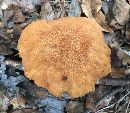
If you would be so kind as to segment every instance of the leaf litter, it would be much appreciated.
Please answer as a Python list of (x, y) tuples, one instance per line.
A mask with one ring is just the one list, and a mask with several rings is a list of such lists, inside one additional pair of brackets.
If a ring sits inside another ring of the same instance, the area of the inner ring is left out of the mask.
[[(130, 70), (130, 11), (130, 0), (67, 0), (63, 1), (57, 0), (0, 0), (0, 113), (25, 113), (23, 112), (32, 113), (81, 113), (79, 112), (88, 113), (93, 112), (100, 113), (116, 112), (118, 113), (123, 112), (130, 113), (129, 102), (129, 98), (128, 98), (130, 94), (129, 90)], [(112, 65), (112, 71), (110, 75), (98, 81), (96, 87), (95, 91), (82, 97), (72, 100), (68, 99), (68, 96), (66, 95), (62, 98), (57, 98), (52, 95), (45, 89), (36, 86), (33, 81), (30, 81), (24, 76), (23, 67), (21, 63), (21, 60), (18, 55), (17, 47), (17, 43), (21, 33), (24, 28), (33, 21), (40, 19), (53, 20), (65, 16), (83, 16), (87, 18), (94, 18), (99, 24), (104, 34), (104, 38), (111, 49), (112, 55), (111, 53)]]

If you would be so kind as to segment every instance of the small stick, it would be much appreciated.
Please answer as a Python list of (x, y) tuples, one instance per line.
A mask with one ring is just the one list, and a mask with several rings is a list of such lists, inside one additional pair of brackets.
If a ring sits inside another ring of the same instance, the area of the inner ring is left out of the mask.
[(127, 93), (121, 98), (116, 102), (108, 106), (98, 110), (99, 111), (94, 112), (97, 113), (98, 113), (111, 107), (120, 102), (126, 97), (130, 94), (130, 91), (127, 92), (129, 93)]
[(100, 79), (99, 81), (97, 81), (96, 85), (107, 85), (110, 86), (108, 85), (113, 86), (130, 86), (130, 80), (128, 77), (127, 79), (123, 78), (104, 78)]
[(118, 88), (110, 90), (110, 91), (100, 98), (95, 102), (95, 105), (98, 106), (102, 103), (106, 101), (106, 99), (108, 99), (116, 94), (116, 93), (121, 92), (125, 90), (123, 87), (118, 87)]

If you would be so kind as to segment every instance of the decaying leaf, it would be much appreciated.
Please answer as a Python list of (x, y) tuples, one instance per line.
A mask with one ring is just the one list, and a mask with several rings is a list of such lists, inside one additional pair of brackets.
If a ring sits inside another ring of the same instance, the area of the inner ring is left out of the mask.
[(66, 109), (67, 113), (83, 113), (84, 108), (83, 103), (81, 103), (77, 101), (69, 101), (66, 106)]
[(126, 24), (126, 30), (125, 32), (126, 38), (129, 42), (130, 40), (130, 22), (129, 20)]
[(22, 8), (16, 7), (18, 6), (13, 6), (14, 17), (13, 18), (13, 22), (18, 23), (24, 22), (25, 21), (25, 17), (22, 12)]
[(13, 12), (12, 6), (9, 6), (6, 10), (5, 8), (4, 15), (4, 21), (10, 20), (13, 16), (14, 14), (14, 10)]
[(81, 4), (82, 9), (86, 16), (88, 17), (95, 18), (97, 22), (98, 22), (101, 27), (102, 31), (109, 32), (113, 32), (111, 28), (107, 25), (106, 20), (106, 18), (102, 11), (100, 10), (102, 6), (102, 1), (100, 0), (83, 0)]
[[(3, 0), (0, 0), (0, 17), (1, 21), (3, 18), (2, 5)], [(4, 7), (6, 7), (5, 5)]]
[(130, 75), (130, 67), (128, 65), (128, 67), (125, 71), (125, 75)]
[(15, 97), (11, 99), (11, 102), (18, 106), (22, 108), (25, 108), (25, 99), (23, 95), (19, 92), (18, 92)]
[(8, 55), (12, 53), (12, 51), (10, 49), (11, 40), (10, 39), (7, 35), (2, 33), (2, 32), (1, 30), (0, 37), (0, 54), (4, 55)]
[(4, 111), (2, 112), (6, 111), (7, 108), (10, 103), (8, 99), (8, 98), (5, 97), (1, 91), (0, 94), (0, 111)]
[(52, 8), (50, 3), (47, 1), (41, 5), (41, 9), (40, 16), (42, 19), (51, 20), (53, 20), (55, 17), (54, 12)]
[(113, 68), (122, 68), (122, 61), (118, 55), (117, 52), (118, 50), (116, 48), (112, 48), (111, 51), (111, 64)]
[(98, 23), (101, 27), (102, 31), (109, 32), (113, 32), (111, 28), (106, 24), (105, 19), (105, 15), (100, 11), (96, 14), (96, 18), (95, 18)]
[(4, 12), (4, 20), (7, 25), (5, 26), (8, 28), (10, 28), (14, 27), (11, 25), (11, 27), (10, 26), (10, 25), (7, 24), (11, 23), (15, 24), (13, 23), (21, 23), (25, 21), (25, 15), (24, 17), (22, 8), (17, 7), (19, 6), (12, 5), (8, 7)]
[(119, 48), (118, 49), (117, 54), (122, 61), (122, 64), (126, 66), (129, 64), (130, 64), (130, 57), (123, 49)]
[(120, 25), (118, 21), (114, 18), (111, 22), (110, 25), (112, 27), (115, 29), (122, 29), (123, 27), (123, 25)]
[(114, 78), (126, 77), (125, 76), (125, 68), (112, 68), (110, 75)]
[(119, 44), (116, 37), (111, 35), (110, 33), (104, 33), (104, 37), (107, 44), (112, 48), (116, 48), (120, 45)]
[(36, 111), (37, 110), (31, 109), (27, 109), (17, 110), (18, 109), (14, 110), (10, 113), (40, 113)]
[(125, 23), (129, 18), (130, 6), (127, 2), (126, 0), (115, 0), (114, 3), (115, 1), (114, 5), (113, 10), (116, 20), (120, 23), (118, 24), (124, 25)]
[(64, 100), (60, 100), (55, 98), (47, 97), (49, 98), (46, 98), (39, 100), (38, 105), (40, 107), (44, 107), (44, 109), (45, 113), (64, 113), (64, 109), (66, 105), (66, 102), (68, 102)]
[(1, 10), (4, 10), (9, 6), (13, 4), (13, 5), (24, 8), (26, 12), (27, 11), (31, 11), (35, 10), (35, 6), (39, 4), (40, 4), (41, 0), (3, 0), (1, 8), (3, 9)]
[(4, 10), (8, 8), (7, 4), (5, 2), (1, 2), (1, 10)]
[(102, 5), (102, 1), (100, 0), (82, 0), (81, 5), (83, 11), (87, 17), (95, 17), (95, 16), (100, 9), (101, 9)]
[(109, 5), (107, 0), (104, 0), (102, 3), (102, 9), (105, 15), (108, 13), (109, 9)]
[[(8, 98), (4, 93), (0, 91), (0, 108), (1, 106), (0, 110), (7, 110), (7, 108), (11, 103), (13, 105), (14, 109), (17, 108), (19, 108), (19, 105), (16, 103), (15, 103)], [(2, 107), (1, 105), (2, 103)]]
[(69, 13), (68, 11), (68, 16), (80, 16), (81, 14), (81, 10), (80, 6), (78, 2), (78, 0), (72, 0), (70, 6)]

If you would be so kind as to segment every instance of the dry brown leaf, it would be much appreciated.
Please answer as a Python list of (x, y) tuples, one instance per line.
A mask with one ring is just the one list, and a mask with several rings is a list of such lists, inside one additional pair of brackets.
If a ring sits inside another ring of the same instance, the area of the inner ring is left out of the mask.
[(55, 17), (54, 12), (52, 8), (50, 3), (47, 1), (41, 5), (41, 9), (40, 16), (42, 19), (49, 20), (53, 20)]
[[(19, 107), (19, 105), (18, 104), (13, 102), (14, 101), (9, 100), (11, 99), (7, 97), (4, 93), (0, 91), (0, 110), (4, 110), (2, 111), (7, 110), (8, 105), (12, 104), (14, 109), (20, 108)], [(1, 113), (1, 112), (0, 111), (0, 113)]]
[(129, 42), (130, 40), (130, 21), (128, 21), (126, 25), (126, 30), (125, 32), (126, 38)]
[(100, 9), (101, 9), (102, 5), (102, 1), (100, 0), (82, 0), (81, 6), (83, 11), (87, 17), (95, 17), (95, 16)]
[(44, 90), (41, 90), (37, 92), (38, 96), (42, 98), (46, 96), (45, 94), (46, 93), (42, 91)]
[(12, 99), (11, 102), (12, 102), (16, 105), (23, 108), (25, 107), (25, 100), (22, 94), (18, 92), (17, 96)]
[(84, 108), (83, 104), (77, 101), (69, 101), (66, 106), (66, 109), (67, 113), (83, 113)]
[(123, 25), (120, 25), (118, 21), (114, 18), (111, 22), (110, 25), (112, 27), (115, 29), (122, 29), (123, 27)]
[(36, 111), (37, 110), (31, 109), (24, 109), (20, 110), (15, 110), (10, 113), (40, 113)]
[(38, 5), (40, 5), (41, 1), (42, 0), (3, 0), (1, 8), (3, 9), (1, 10), (5, 10), (5, 9), (9, 7), (7, 6), (14, 5), (20, 7), (26, 11), (34, 11), (35, 10), (35, 6)]
[(21, 23), (25, 21), (25, 16), (23, 15), (22, 8), (20, 8), (16, 6), (12, 6), (14, 14), (13, 21), (16, 23)]
[(105, 20), (105, 16), (100, 9), (101, 9), (102, 5), (102, 1), (100, 0), (83, 0), (81, 5), (82, 9), (86, 16), (91, 18), (95, 18), (97, 22), (98, 22), (101, 27), (102, 31), (108, 32), (112, 32), (112, 29), (106, 24)]
[(101, 27), (102, 31), (108, 32), (112, 32), (112, 30), (105, 22), (105, 15), (101, 12), (103, 11), (99, 11), (96, 16), (96, 18), (95, 18), (98, 23)]
[[(10, 103), (9, 99), (2, 95), (4, 94), (0, 91), (0, 111), (3, 111), (3, 112), (6, 111), (7, 108)], [(1, 113), (2, 112), (0, 112), (0, 113)]]
[(112, 48), (117, 48), (119, 45), (119, 43), (116, 37), (113, 35), (109, 33), (104, 33), (104, 37), (107, 44)]
[(114, 78), (126, 77), (125, 76), (125, 68), (112, 68), (111, 71), (110, 75)]
[(115, 1), (113, 9), (116, 20), (120, 23), (118, 24), (124, 25), (125, 23), (129, 18), (130, 5), (128, 4), (126, 0), (115, 0), (114, 3)]
[(130, 67), (128, 67), (125, 71), (126, 76), (127, 75), (130, 75)]
[(126, 54), (124, 50), (120, 48), (118, 48), (118, 52), (117, 53), (118, 57), (122, 60), (122, 64), (125, 65), (126, 65), (130, 64), (130, 56), (127, 54)]

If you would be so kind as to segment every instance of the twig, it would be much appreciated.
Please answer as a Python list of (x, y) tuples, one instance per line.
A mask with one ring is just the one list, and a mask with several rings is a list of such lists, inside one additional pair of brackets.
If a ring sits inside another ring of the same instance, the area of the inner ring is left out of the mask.
[(125, 102), (121, 107), (114, 112), (115, 113), (116, 113), (122, 109), (128, 102)]
[(110, 105), (99, 110), (94, 113), (99, 113), (100, 112), (113, 106), (121, 101), (127, 96), (130, 94), (130, 92), (129, 90), (127, 94), (126, 94), (120, 99), (116, 102)]
[(102, 97), (98, 99), (95, 103), (96, 106), (98, 106), (105, 101), (107, 100), (105, 99), (108, 99), (116, 94), (116, 93), (124, 91), (123, 87), (119, 87), (115, 89), (113, 89), (111, 90)]
[(129, 79), (115, 78), (103, 78), (99, 80), (99, 82), (98, 80), (96, 84), (99, 85), (104, 85), (117, 86), (130, 86), (130, 79), (128, 78)]
[(0, 91), (0, 94), (5, 98), (12, 104), (13, 104), (15, 108), (19, 108), (20, 109), (19, 105), (14, 103), (15, 102), (13, 102), (7, 97), (3, 94), (4, 93)]
[(125, 113), (128, 113), (128, 109), (130, 104), (130, 97), (128, 103)]

